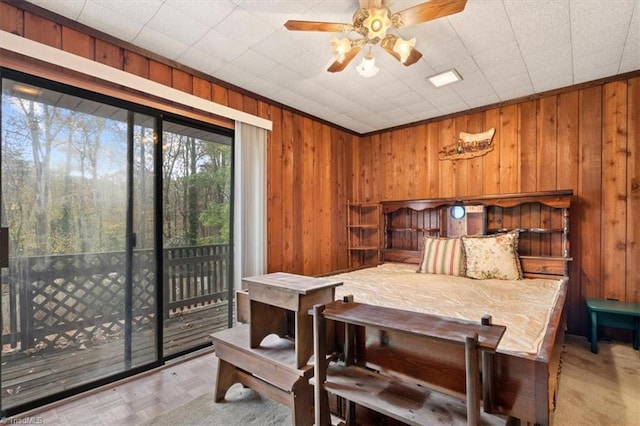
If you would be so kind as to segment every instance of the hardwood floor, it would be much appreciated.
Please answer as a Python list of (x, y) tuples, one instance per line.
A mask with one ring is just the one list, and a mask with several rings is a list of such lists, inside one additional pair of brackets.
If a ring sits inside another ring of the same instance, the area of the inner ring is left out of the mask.
[[(111, 374), (123, 368), (124, 339), (120, 336), (97, 344), (88, 343), (84, 350), (79, 349), (77, 343), (69, 345), (66, 349), (45, 350), (30, 354), (20, 353), (9, 355), (2, 353), (2, 405), (6, 410), (34, 400)], [(227, 328), (228, 305), (225, 302), (183, 313), (166, 320), (163, 325), (164, 344), (163, 348), (165, 355), (172, 355), (187, 348), (199, 346), (210, 342), (210, 334)], [(155, 349), (154, 328), (136, 331), (133, 348), (133, 357), (136, 366), (155, 360)]]
[(140, 425), (163, 413), (188, 402), (206, 393), (213, 392), (218, 361), (211, 347), (172, 361), (159, 369), (97, 389), (15, 417), (22, 420), (3, 419), (3, 424), (17, 423), (24, 424), (65, 425)]

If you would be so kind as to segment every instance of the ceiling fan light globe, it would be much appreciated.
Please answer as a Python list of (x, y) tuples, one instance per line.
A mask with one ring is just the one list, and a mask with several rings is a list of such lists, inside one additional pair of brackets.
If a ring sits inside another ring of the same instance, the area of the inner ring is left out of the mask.
[(393, 51), (400, 56), (400, 62), (404, 64), (407, 60), (413, 49), (415, 45), (416, 41), (415, 37), (409, 40), (404, 40), (398, 37), (393, 46)]
[(350, 51), (352, 47), (350, 39), (346, 38), (340, 39), (334, 35), (330, 41), (330, 45), (331, 49), (335, 56), (335, 60), (339, 62), (343, 62), (346, 54)]
[(356, 68), (357, 72), (362, 76), (366, 78), (369, 78), (374, 76), (378, 73), (379, 69), (375, 64), (375, 59), (370, 53), (364, 57), (362, 61)]

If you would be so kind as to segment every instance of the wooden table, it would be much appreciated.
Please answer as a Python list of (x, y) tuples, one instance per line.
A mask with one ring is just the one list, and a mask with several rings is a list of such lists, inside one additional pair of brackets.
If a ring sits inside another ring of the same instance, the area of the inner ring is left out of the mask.
[(640, 303), (627, 302), (623, 302), (615, 300), (591, 299), (587, 299), (586, 303), (588, 311), (591, 328), (590, 338), (591, 344), (591, 352), (598, 353), (597, 343), (598, 341), (598, 326), (605, 326), (632, 330), (634, 331), (633, 348), (636, 350), (640, 349)]
[(300, 368), (306, 365), (313, 352), (313, 329), (312, 318), (308, 312), (314, 305), (330, 303), (335, 299), (335, 287), (342, 285), (340, 281), (310, 277), (287, 273), (278, 272), (254, 277), (244, 278), (243, 282), (248, 290), (250, 302), (250, 344), (251, 348), (259, 347), (262, 340), (269, 334), (276, 334), (281, 337), (289, 336), (291, 328), (288, 322), (290, 312), (294, 319), (294, 335), (290, 336), (295, 340), (295, 367)]

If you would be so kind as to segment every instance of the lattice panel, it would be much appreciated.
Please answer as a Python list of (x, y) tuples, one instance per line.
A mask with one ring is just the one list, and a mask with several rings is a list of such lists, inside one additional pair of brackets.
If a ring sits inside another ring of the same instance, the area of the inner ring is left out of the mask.
[[(38, 279), (30, 280), (31, 319), (29, 342), (33, 342), (34, 347), (42, 348), (59, 347), (71, 344), (99, 344), (107, 340), (121, 337), (123, 329), (126, 272), (125, 271), (125, 253), (105, 253), (41, 258), (29, 267), (30, 275)], [(154, 313), (155, 299), (155, 281), (153, 254), (150, 250), (133, 254), (133, 326), (138, 330), (153, 323), (151, 319)]]

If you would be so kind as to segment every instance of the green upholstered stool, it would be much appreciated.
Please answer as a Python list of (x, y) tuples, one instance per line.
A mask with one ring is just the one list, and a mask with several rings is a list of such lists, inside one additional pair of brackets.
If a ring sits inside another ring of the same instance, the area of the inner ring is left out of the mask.
[(589, 315), (590, 327), (590, 331), (591, 352), (597, 353), (598, 333), (597, 335), (598, 326), (602, 326), (634, 330), (633, 347), (636, 350), (640, 349), (640, 303), (624, 302), (615, 300), (591, 299), (587, 299), (586, 303)]

